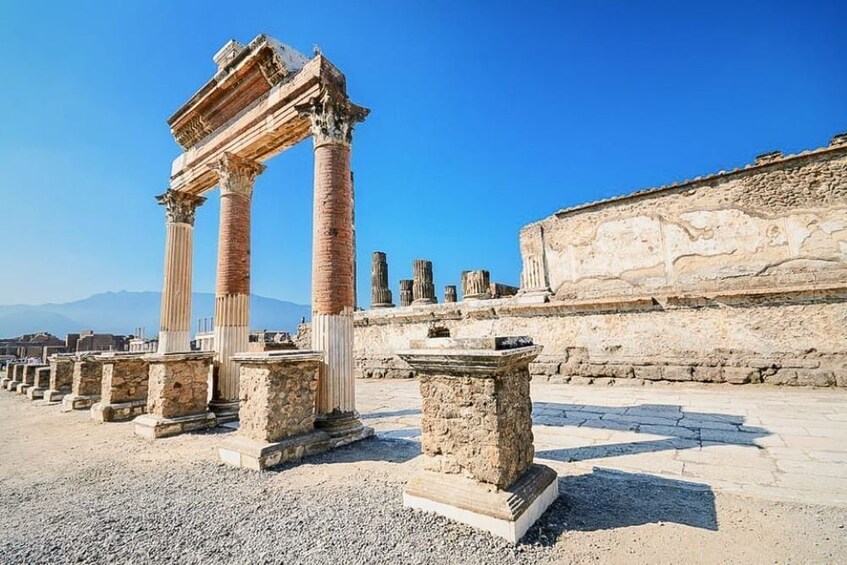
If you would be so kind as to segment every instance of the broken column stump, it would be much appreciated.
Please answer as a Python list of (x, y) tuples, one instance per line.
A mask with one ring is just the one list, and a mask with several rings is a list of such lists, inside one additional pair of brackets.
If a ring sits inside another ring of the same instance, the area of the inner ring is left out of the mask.
[(74, 355), (71, 393), (64, 396), (62, 400), (62, 409), (66, 411), (88, 409), (100, 399), (102, 380), (102, 361), (98, 358), (99, 352), (85, 352)]
[(248, 469), (261, 470), (289, 461), (298, 460), (306, 456), (326, 451), (333, 447), (330, 435), (315, 428), (315, 401), (320, 371), (323, 364), (323, 353), (314, 351), (279, 351), (238, 355), (234, 358), (239, 365), (240, 393), (239, 426), (237, 434), (224, 441), (219, 450), (220, 459), (230, 465)]
[(528, 365), (542, 350), (527, 337), (466, 338), (440, 338), (412, 341), (410, 350), (397, 352), (419, 375), (423, 403), (422, 430), (423, 470), (408, 483), (403, 496), (404, 505), (430, 512), (482, 529), (516, 543), (558, 496), (558, 484), (556, 472), (545, 466), (533, 464), (534, 454)]
[(146, 355), (142, 358), (149, 363), (149, 378), (147, 400), (147, 413), (136, 417), (133, 421), (135, 434), (150, 439), (156, 439), (214, 427), (218, 424), (215, 415), (208, 410), (208, 381), (214, 352), (186, 352)]
[(50, 369), (49, 365), (41, 365), (35, 366), (32, 386), (26, 390), (27, 397), (31, 400), (42, 399), (49, 386)]
[(74, 354), (57, 354), (49, 357), (50, 371), (49, 389), (44, 394), (44, 400), (48, 402), (61, 402), (64, 397), (71, 393), (73, 382)]
[(145, 413), (147, 409), (148, 385), (149, 376), (148, 374), (149, 364), (142, 353), (107, 353), (99, 356), (103, 363), (101, 393), (100, 401), (94, 404), (91, 409), (91, 415), (93, 419), (102, 422), (125, 421)]

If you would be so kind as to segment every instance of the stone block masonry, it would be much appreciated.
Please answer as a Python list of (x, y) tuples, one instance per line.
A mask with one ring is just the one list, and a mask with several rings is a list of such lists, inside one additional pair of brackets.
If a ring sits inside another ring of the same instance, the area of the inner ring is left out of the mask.
[(62, 398), (63, 410), (69, 411), (73, 410), (88, 409), (100, 399), (102, 383), (102, 362), (98, 357), (98, 353), (89, 352), (78, 354), (74, 358), (73, 377), (71, 393)]
[(149, 364), (142, 354), (134, 353), (111, 353), (100, 356), (103, 362), (103, 371), (100, 401), (93, 405), (91, 409), (91, 415), (93, 419), (103, 422), (129, 420), (147, 411), (149, 372)]
[(49, 365), (42, 365), (35, 368), (32, 386), (26, 391), (27, 397), (31, 400), (42, 399), (49, 387), (50, 369)]
[(44, 395), (44, 399), (49, 402), (61, 402), (65, 395), (71, 393), (73, 383), (74, 363), (74, 354), (61, 354), (51, 356), (49, 360), (50, 368), (50, 377), (49, 388)]

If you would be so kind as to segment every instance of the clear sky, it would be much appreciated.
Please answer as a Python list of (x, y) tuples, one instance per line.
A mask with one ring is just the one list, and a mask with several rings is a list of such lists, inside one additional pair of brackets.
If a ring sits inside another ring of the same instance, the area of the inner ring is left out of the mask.
[[(397, 301), (397, 280), (410, 277), (413, 258), (433, 259), (437, 294), (465, 269), (488, 268), (496, 281), (517, 284), (520, 270), (517, 230), (563, 207), (742, 165), (768, 150), (794, 151), (822, 146), (837, 132), (847, 131), (847, 1), (667, 1), (503, 2), (407, 1), (238, 2), (155, 0), (115, 2), (48, 2), (1, 0), (0, 9), (0, 197), (5, 268), (0, 268), (0, 303), (60, 302), (108, 290), (161, 290), (165, 216), (153, 197), (167, 188), (171, 162), (180, 152), (164, 121), (216, 71), (211, 57), (230, 37), (245, 43), (263, 31), (309, 55), (315, 43), (347, 75), (350, 97), (373, 112), (356, 130), (353, 151), (356, 190), (360, 305), (369, 305), (370, 252), (387, 251), (391, 284)], [(310, 141), (272, 159), (255, 185), (253, 226), (253, 293), (307, 304), (310, 293), (312, 162)], [(198, 214), (195, 241), (195, 291), (214, 291), (218, 197), (214, 190)]]

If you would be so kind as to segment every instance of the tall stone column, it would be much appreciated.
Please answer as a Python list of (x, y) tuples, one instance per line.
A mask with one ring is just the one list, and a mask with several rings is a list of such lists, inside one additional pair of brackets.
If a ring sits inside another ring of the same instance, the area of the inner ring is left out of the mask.
[(463, 300), (486, 299), (490, 297), (490, 273), (486, 270), (477, 270), (473, 271), (464, 271), (461, 278), (462, 284), (462, 288)]
[(392, 298), (392, 294), (388, 284), (388, 268), (386, 256), (384, 252), (377, 251), (372, 254), (372, 270), (371, 274), (372, 294), (372, 308), (388, 308), (393, 307)]
[(432, 262), (428, 260), (416, 259), (413, 265), (413, 304), (432, 304), (436, 303), (433, 281)]
[(166, 208), (166, 239), (163, 290), (161, 300), (160, 327), (158, 348), (160, 353), (190, 351), (190, 334), (192, 291), (193, 247), (193, 234), (196, 208), (204, 202), (205, 198), (172, 190), (156, 197), (158, 202)]
[(403, 279), (399, 281), (400, 295), (400, 307), (407, 307), (411, 305), (413, 301), (413, 291), (414, 281), (411, 279)]
[(212, 399), (208, 407), (221, 419), (233, 419), (237, 417), (239, 398), (239, 376), (237, 364), (230, 359), (235, 353), (247, 352), (249, 336), (250, 268), (250, 241), (252, 196), (255, 178), (266, 168), (261, 164), (230, 153), (225, 153), (212, 167), (219, 177), (220, 195), (220, 217), (214, 325), (214, 344), (217, 363), (217, 374), (213, 384)]
[(312, 348), (323, 352), (325, 361), (320, 374), (316, 399), (316, 426), (340, 442), (357, 439), (364, 430), (355, 410), (353, 342), (353, 313), (355, 306), (355, 272), (352, 181), (350, 167), (352, 135), (355, 124), (364, 120), (370, 111), (351, 103), (338, 85), (326, 85), (320, 95), (298, 109), (300, 114), (310, 119), (314, 145), (314, 196), (312, 285)]
[(444, 303), (453, 303), (457, 302), (457, 289), (455, 285), (446, 285), (444, 291)]

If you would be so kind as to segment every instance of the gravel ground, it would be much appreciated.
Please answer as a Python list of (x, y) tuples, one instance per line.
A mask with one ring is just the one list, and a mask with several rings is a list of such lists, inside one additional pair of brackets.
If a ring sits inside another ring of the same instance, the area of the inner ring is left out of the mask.
[(36, 406), (21, 398), (0, 392), (0, 562), (5, 563), (381, 563), (411, 563), (730, 562), (839, 562), (847, 553), (845, 509), (781, 503), (717, 494), (706, 488), (689, 488), (677, 481), (600, 470), (560, 478), (561, 497), (518, 546), (434, 516), (402, 508), (401, 495), (404, 484), (416, 469), (419, 444), (402, 440), (374, 439), (271, 472), (258, 473), (228, 468), (216, 462), (213, 448), (223, 439), (225, 431), (183, 436), (155, 442), (133, 438), (129, 424), (96, 425), (83, 413), (64, 414), (55, 406)]

